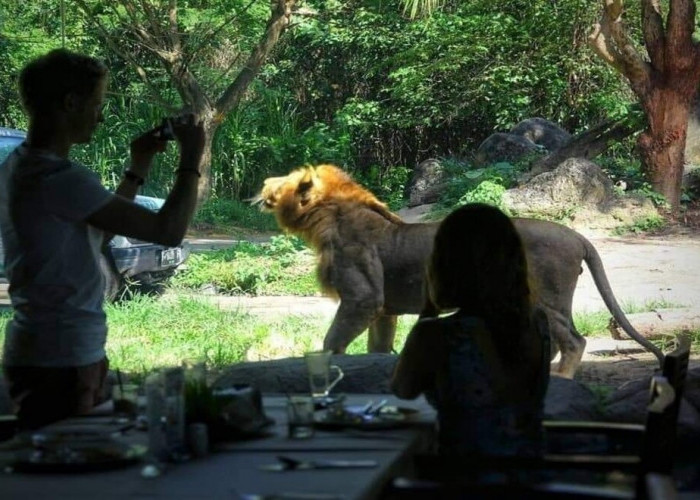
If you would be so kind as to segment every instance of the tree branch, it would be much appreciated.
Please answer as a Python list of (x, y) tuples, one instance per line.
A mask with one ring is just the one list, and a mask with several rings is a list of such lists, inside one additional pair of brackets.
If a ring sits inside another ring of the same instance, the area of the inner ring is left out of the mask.
[(647, 94), (651, 84), (651, 67), (640, 56), (627, 34), (622, 22), (623, 0), (604, 0), (604, 8), (600, 21), (595, 25), (592, 33), (589, 37), (589, 42), (595, 52), (624, 75), (629, 80), (631, 88), (641, 98)]
[(607, 63), (617, 70), (618, 72), (623, 73), (623, 67), (621, 63), (621, 54), (617, 51), (615, 46), (608, 42), (612, 38), (609, 29), (609, 23), (602, 19), (600, 22), (595, 24), (593, 31), (589, 37), (589, 43), (593, 50), (597, 54)]
[(615, 120), (606, 120), (571, 138), (565, 145), (536, 161), (526, 178), (530, 178), (545, 171), (551, 170), (569, 158), (578, 157), (593, 159), (607, 149), (612, 142), (618, 142), (631, 135), (639, 132), (644, 128), (643, 124), (633, 122), (626, 118)]
[(670, 57), (669, 62), (674, 72), (685, 71), (691, 68), (694, 63), (694, 58), (692, 52), (688, 51), (688, 47), (693, 45), (693, 34), (695, 27), (695, 4), (694, 0), (671, 0), (667, 20), (667, 51)]
[(177, 0), (170, 0), (168, 9), (169, 31), (169, 37), (172, 48), (175, 53), (182, 55), (182, 47), (181, 38), (178, 30), (177, 17)]
[(164, 99), (156, 87), (152, 83), (143, 67), (126, 51), (122, 50), (121, 45), (115, 41), (115, 38), (101, 21), (98, 16), (92, 16), (87, 6), (83, 0), (75, 0), (78, 7), (82, 10), (84, 15), (90, 16), (102, 37), (113, 52), (130, 64), (134, 66), (136, 72), (146, 86), (153, 98), (162, 106), (167, 109), (171, 107), (170, 103)]
[(663, 21), (659, 4), (659, 0), (642, 0), (641, 4), (642, 10), (642, 29), (646, 47), (653, 67), (657, 72), (663, 72), (665, 63), (665, 38)]
[(262, 39), (251, 53), (245, 65), (236, 78), (223, 93), (216, 102), (216, 111), (218, 116), (224, 116), (240, 102), (248, 86), (260, 69), (265, 60), (277, 42), (280, 36), (290, 23), (291, 12), (296, 0), (273, 0), (271, 7), (271, 16)]

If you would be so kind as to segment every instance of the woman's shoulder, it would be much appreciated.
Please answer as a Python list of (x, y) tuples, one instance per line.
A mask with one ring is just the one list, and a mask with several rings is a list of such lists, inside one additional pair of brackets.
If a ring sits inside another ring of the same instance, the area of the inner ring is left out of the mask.
[(472, 333), (478, 330), (487, 331), (486, 324), (482, 318), (463, 314), (454, 313), (449, 315), (439, 317), (419, 319), (414, 326), (414, 330), (425, 332), (458, 333)]

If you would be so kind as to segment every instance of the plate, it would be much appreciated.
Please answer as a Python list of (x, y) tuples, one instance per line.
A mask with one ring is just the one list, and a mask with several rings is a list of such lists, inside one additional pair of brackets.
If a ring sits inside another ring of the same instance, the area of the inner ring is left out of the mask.
[(315, 427), (329, 430), (349, 428), (365, 430), (381, 430), (399, 428), (408, 425), (412, 419), (419, 411), (412, 408), (389, 406), (384, 407), (376, 414), (364, 414), (365, 406), (346, 406), (342, 415), (338, 415), (332, 414), (327, 411), (317, 417), (315, 421)]
[(313, 397), (315, 411), (316, 410), (321, 410), (326, 409), (335, 404), (345, 399), (345, 395), (341, 395), (335, 396), (329, 395), (327, 396)]
[(16, 451), (15, 458), (11, 463), (12, 468), (18, 472), (80, 473), (120, 468), (140, 461), (147, 454), (147, 447), (142, 445), (121, 443), (114, 441), (107, 441), (100, 443), (93, 441), (88, 443), (84, 442), (70, 443), (66, 442), (61, 445), (43, 449), (27, 448)]

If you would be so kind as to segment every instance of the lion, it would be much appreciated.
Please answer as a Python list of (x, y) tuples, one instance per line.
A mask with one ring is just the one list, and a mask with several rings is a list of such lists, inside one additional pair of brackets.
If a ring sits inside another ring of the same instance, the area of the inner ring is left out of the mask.
[[(324, 348), (342, 354), (353, 340), (369, 327), (367, 346), (369, 352), (392, 352), (398, 314), (420, 314), (423, 301), (425, 263), (432, 250), (433, 239), (439, 223), (407, 223), (391, 211), (369, 191), (354, 181), (351, 176), (335, 165), (325, 165), (301, 167), (285, 176), (265, 179), (263, 189), (253, 200), (262, 210), (274, 213), (280, 228), (303, 239), (318, 254), (317, 274), (323, 292), (340, 300), (339, 307), (323, 342)], [(663, 361), (663, 353), (637, 332), (628, 321), (615, 298), (597, 251), (584, 236), (560, 224), (536, 219), (512, 218), (523, 241), (532, 285), (536, 292), (537, 304), (547, 313), (552, 339), (552, 359), (560, 350), (561, 360), (553, 372), (571, 379), (579, 367), (585, 346), (585, 340), (577, 331), (572, 320), (572, 301), (583, 260), (587, 264), (599, 292), (613, 317), (627, 334)]]

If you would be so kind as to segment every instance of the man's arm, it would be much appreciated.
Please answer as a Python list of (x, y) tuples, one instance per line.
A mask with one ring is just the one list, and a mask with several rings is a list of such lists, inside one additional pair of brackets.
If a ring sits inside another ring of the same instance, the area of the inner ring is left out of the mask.
[[(115, 196), (104, 206), (86, 219), (91, 225), (113, 234), (119, 234), (169, 246), (176, 246), (181, 242), (195, 209), (199, 176), (198, 167), (204, 148), (204, 132), (202, 122), (194, 124), (194, 117), (190, 116), (187, 121), (174, 124), (174, 131), (180, 147), (180, 159), (175, 182), (173, 187), (160, 211), (153, 212), (131, 201), (135, 195), (143, 177), (148, 171), (157, 144), (147, 141), (158, 140), (146, 133), (132, 143), (132, 163), (128, 170), (133, 174), (128, 175), (122, 180)], [(139, 155), (134, 154), (134, 146), (146, 148), (146, 153), (138, 150)]]

